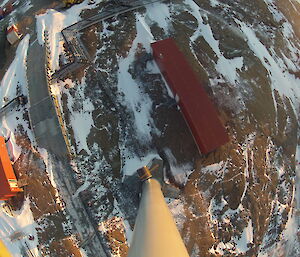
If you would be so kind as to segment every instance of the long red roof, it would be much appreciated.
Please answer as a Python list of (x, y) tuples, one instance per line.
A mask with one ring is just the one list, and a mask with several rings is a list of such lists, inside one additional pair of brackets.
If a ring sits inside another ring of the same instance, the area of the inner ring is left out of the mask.
[(170, 38), (160, 41), (151, 44), (154, 58), (173, 93), (176, 99), (179, 99), (178, 104), (188, 124), (201, 153), (206, 154), (214, 150), (229, 141), (229, 139), (225, 129), (218, 117), (217, 112), (193, 70), (183, 54), (179, 49), (173, 39)]

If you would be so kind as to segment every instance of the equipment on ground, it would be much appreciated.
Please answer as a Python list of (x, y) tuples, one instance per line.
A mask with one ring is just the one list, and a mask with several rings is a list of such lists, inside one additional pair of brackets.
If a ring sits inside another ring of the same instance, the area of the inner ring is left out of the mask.
[(63, 0), (63, 2), (66, 8), (68, 8), (75, 4), (79, 4), (83, 2), (85, 0)]
[(12, 45), (16, 43), (18, 41), (19, 41), (22, 36), (19, 32), (17, 26), (13, 24), (14, 25), (9, 26), (7, 29), (7, 38), (8, 42)]
[(27, 102), (27, 98), (23, 95), (20, 95), (9, 101), (6, 97), (4, 97), (4, 101), (6, 101), (6, 104), (0, 108), (0, 116), (12, 110), (15, 106), (19, 105), (23, 105)]

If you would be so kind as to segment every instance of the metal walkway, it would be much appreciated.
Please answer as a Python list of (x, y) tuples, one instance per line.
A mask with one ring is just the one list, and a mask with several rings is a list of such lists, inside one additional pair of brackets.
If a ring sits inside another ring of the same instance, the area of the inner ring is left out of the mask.
[(18, 104), (22, 104), (25, 100), (24, 96), (23, 95), (19, 95), (21, 96), (18, 96), (13, 99), (6, 104), (2, 107), (0, 109), (0, 116), (4, 114), (8, 111), (12, 109)]
[(73, 61), (67, 64), (53, 74), (52, 77), (53, 80), (62, 79), (70, 73), (83, 66), (91, 63), (91, 58), (88, 53), (85, 47), (80, 39), (80, 32), (89, 27), (100, 22), (124, 13), (129, 12), (142, 7), (146, 5), (161, 1), (162, 0), (134, 0), (132, 1), (128, 1), (119, 3), (118, 1), (114, 1), (114, 5), (109, 7), (109, 9), (104, 10), (100, 13), (87, 19), (82, 20), (67, 27), (61, 31), (62, 35), (67, 46), (71, 53)]

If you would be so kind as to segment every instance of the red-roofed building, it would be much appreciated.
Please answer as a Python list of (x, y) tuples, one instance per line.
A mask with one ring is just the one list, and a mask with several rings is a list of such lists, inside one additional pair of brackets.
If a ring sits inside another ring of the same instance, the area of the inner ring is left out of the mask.
[(228, 142), (229, 138), (223, 125), (219, 119), (218, 114), (200, 82), (197, 78), (193, 70), (183, 54), (179, 49), (173, 39), (170, 38), (160, 41), (151, 44), (154, 58), (173, 93), (176, 100), (192, 133), (196, 143), (202, 154), (206, 154), (213, 151), (222, 145)]

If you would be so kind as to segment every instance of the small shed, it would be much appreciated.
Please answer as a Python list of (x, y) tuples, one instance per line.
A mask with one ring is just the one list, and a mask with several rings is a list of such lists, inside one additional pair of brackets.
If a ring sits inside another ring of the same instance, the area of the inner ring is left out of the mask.
[(216, 110), (210, 99), (197, 77), (191, 66), (186, 59), (183, 53), (181, 52), (173, 39), (169, 38), (164, 40), (158, 41), (151, 44), (154, 58), (170, 88), (191, 131), (195, 141), (201, 153), (206, 154), (213, 151), (230, 140), (224, 127), (219, 118)]
[(12, 45), (16, 43), (21, 37), (19, 34), (19, 32), (16, 26), (14, 25), (12, 25), (7, 28), (7, 38), (8, 42)]
[(10, 160), (6, 146), (5, 140), (4, 138), (0, 136), (0, 200), (7, 200), (12, 197), (16, 195), (19, 192), (24, 191), (20, 188), (18, 186), (17, 180)]

